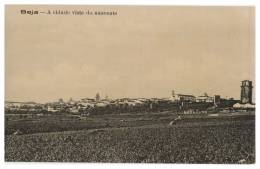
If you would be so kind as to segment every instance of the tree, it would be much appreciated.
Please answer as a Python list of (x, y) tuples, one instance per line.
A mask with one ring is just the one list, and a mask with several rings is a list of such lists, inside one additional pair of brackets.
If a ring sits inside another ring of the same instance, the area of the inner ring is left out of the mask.
[(60, 103), (63, 103), (63, 99), (61, 97), (59, 100)]

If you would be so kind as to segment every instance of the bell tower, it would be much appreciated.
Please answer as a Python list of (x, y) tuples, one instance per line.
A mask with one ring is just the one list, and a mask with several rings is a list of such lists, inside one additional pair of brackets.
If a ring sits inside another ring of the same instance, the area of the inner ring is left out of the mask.
[(241, 103), (244, 104), (248, 103), (252, 103), (252, 91), (253, 87), (252, 85), (252, 81), (247, 80), (243, 80), (245, 81), (242, 81), (241, 88)]

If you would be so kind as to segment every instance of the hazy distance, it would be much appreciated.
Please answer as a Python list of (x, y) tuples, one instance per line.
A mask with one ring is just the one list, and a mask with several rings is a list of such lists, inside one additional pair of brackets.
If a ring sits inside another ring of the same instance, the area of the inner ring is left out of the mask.
[[(210, 95), (218, 94), (222, 97), (233, 97), (239, 100), (240, 94), (240, 82), (246, 79), (255, 81), (254, 7), (171, 7), (99, 6), (6, 6), (6, 23), (5, 28), (6, 32), (5, 71), (5, 99), (15, 101), (30, 101), (43, 102), (54, 101), (60, 98), (67, 100), (71, 97), (77, 99), (88, 97), (94, 97), (98, 91), (103, 99), (107, 94), (109, 98), (135, 97), (170, 97), (173, 89), (176, 93), (200, 95), (206, 92)], [(117, 16), (84, 16), (62, 15), (20, 15), (20, 9), (37, 10), (43, 11), (56, 9), (79, 10), (112, 10), (117, 11)]]

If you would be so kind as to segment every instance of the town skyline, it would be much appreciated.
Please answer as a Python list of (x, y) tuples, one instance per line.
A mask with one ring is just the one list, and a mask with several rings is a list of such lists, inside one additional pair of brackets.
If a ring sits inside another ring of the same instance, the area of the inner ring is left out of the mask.
[[(95, 95), (93, 96), (87, 96), (79, 98), (67, 97), (64, 98), (60, 97), (55, 98), (55, 99), (42, 102), (43, 101), (27, 100), (28, 101), (22, 100), (18, 100), (6, 99), (6, 102), (30, 102), (45, 103), (56, 102), (59, 100), (61, 100), (65, 102), (73, 101), (77, 101), (88, 98), (90, 99), (94, 99), (95, 100), (98, 94), (99, 100), (105, 100), (109, 99), (113, 100), (127, 98), (131, 99), (144, 98), (148, 99), (153, 98), (159, 98), (157, 99), (164, 98), (168, 98), (168, 99), (172, 97), (174, 92), (176, 96), (177, 95), (179, 94), (188, 95), (192, 95), (196, 97), (202, 96), (206, 96), (213, 97), (217, 95), (224, 99), (231, 99), (240, 100), (241, 95), (238, 97), (240, 98), (235, 98), (231, 96), (224, 96), (220, 94), (214, 94), (206, 92), (200, 94), (186, 93), (177, 92), (174, 90), (172, 90), (170, 96), (162, 97), (155, 96), (153, 97), (123, 97), (111, 97), (106, 94), (103, 94), (99, 92), (95, 93)], [(253, 103), (255, 100), (255, 95), (254, 90), (253, 88), (252, 97)], [(240, 90), (240, 95), (241, 93), (241, 91)], [(254, 82), (251, 83), (254, 84)], [(254, 89), (254, 86), (253, 87)]]

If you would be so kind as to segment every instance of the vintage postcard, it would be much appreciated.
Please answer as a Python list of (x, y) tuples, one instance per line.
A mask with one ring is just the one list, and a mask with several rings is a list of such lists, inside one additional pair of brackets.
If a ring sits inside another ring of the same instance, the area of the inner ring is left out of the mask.
[(106, 6), (69, 5), (5, 5), (5, 12), (5, 162), (67, 162), (146, 163), (211, 164), (255, 164), (255, 158), (255, 8), (251, 6)]

